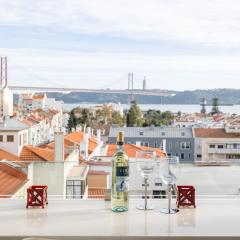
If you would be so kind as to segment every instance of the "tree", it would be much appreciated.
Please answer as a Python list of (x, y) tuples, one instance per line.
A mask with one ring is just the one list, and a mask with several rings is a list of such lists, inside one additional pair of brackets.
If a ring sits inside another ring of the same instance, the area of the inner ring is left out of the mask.
[(135, 101), (133, 102), (132, 103), (131, 108), (129, 110), (127, 116), (127, 126), (129, 127), (138, 126), (142, 126), (143, 122), (142, 115), (142, 113), (139, 107)]
[(104, 106), (100, 109), (96, 111), (97, 121), (102, 123), (104, 124), (108, 124), (109, 121), (111, 121), (112, 115), (112, 108), (111, 106), (103, 105)]
[(72, 109), (69, 116), (68, 123), (68, 131), (71, 132), (72, 132), (73, 129), (77, 129), (75, 128), (79, 125), (77, 124), (80, 124), (80, 120), (79, 119), (75, 113), (76, 109)]
[(91, 126), (93, 118), (93, 116), (89, 109), (85, 108), (81, 109), (82, 108), (75, 108), (71, 110), (68, 122), (68, 131), (70, 132), (73, 130), (71, 129), (76, 129), (77, 126), (82, 126), (86, 125), (87, 126)]
[(112, 124), (115, 124), (119, 126), (123, 126), (125, 122), (125, 117), (120, 114), (121, 113), (117, 111), (113, 111), (112, 114)]
[(172, 123), (174, 119), (174, 114), (169, 111), (163, 112), (158, 111), (160, 110), (148, 110), (144, 115), (144, 121), (143, 126), (155, 126), (168, 125), (172, 124)]

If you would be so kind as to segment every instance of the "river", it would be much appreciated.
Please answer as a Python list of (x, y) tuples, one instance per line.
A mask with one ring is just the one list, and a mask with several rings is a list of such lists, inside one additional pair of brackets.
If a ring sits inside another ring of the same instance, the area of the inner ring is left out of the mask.
[[(158, 110), (163, 111), (170, 111), (176, 113), (179, 111), (183, 113), (189, 113), (200, 112), (201, 107), (198, 105), (193, 105), (169, 104), (139, 104), (139, 107), (144, 111), (150, 109)], [(72, 104), (66, 103), (64, 105), (64, 110), (70, 111), (72, 109), (79, 106), (80, 107), (86, 107), (84, 108), (93, 107), (100, 104), (96, 103), (76, 103)], [(224, 112), (225, 113), (236, 114), (240, 114), (240, 105), (235, 105), (231, 106), (219, 106), (220, 111)], [(127, 104), (122, 104), (123, 108), (125, 109), (129, 109), (129, 105)], [(211, 106), (206, 106), (207, 112), (211, 112)]]

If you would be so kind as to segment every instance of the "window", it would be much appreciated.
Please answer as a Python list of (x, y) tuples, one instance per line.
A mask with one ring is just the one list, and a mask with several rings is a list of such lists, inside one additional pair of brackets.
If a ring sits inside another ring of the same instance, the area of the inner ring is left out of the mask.
[(141, 146), (145, 146), (148, 147), (149, 146), (149, 142), (141, 142)]
[(12, 135), (7, 135), (7, 142), (14, 142), (14, 136)]
[(3, 135), (0, 135), (0, 142), (3, 142)]
[(240, 154), (230, 154), (225, 156), (227, 157), (225, 158), (230, 159), (240, 159)]
[(202, 158), (202, 155), (201, 154), (197, 154), (197, 158)]
[(191, 147), (191, 143), (189, 142), (181, 142), (181, 149), (190, 149)]
[(139, 135), (142, 136), (143, 136), (144, 133), (143, 132), (139, 132)]
[(218, 145), (218, 149), (223, 149), (225, 147), (222, 145)]
[(165, 136), (165, 132), (162, 132), (161, 135), (164, 136)]
[(215, 148), (215, 145), (211, 144), (210, 146), (209, 144), (209, 148)]
[(154, 145), (155, 148), (158, 148), (159, 145), (158, 142), (155, 142)]
[(233, 144), (233, 149), (237, 149), (237, 144)]
[(185, 158), (185, 154), (183, 153), (181, 153), (181, 159), (184, 159)]
[(181, 132), (181, 136), (185, 136), (185, 133), (183, 132)]
[(157, 178), (159, 177), (155, 178), (155, 186), (162, 186), (162, 182), (161, 178)]
[(19, 135), (19, 146), (23, 145), (22, 144), (22, 135)]
[(82, 186), (81, 181), (77, 180), (67, 180), (66, 192), (67, 198), (73, 199), (82, 198)]

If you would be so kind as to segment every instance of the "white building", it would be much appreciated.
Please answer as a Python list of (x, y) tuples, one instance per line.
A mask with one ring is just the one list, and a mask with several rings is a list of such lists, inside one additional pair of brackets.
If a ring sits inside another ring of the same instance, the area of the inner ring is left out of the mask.
[(60, 131), (64, 131), (63, 126), (63, 118), (62, 111), (53, 110), (49, 110), (37, 109), (30, 112), (29, 115), (30, 116), (39, 121), (45, 121), (44, 133), (45, 135), (45, 129), (47, 132), (47, 137), (48, 141), (50, 141), (54, 139), (54, 133)]
[(3, 123), (0, 124), (0, 148), (17, 156), (19, 156), (22, 150), (23, 146), (28, 144), (28, 131), (29, 127), (20, 121), (13, 118), (6, 118)]
[(233, 161), (240, 161), (240, 133), (232, 133), (226, 132), (225, 128), (197, 128), (194, 129), (195, 141), (195, 145), (196, 161), (200, 163), (217, 163), (215, 164), (223, 163), (227, 163)]
[(63, 101), (58, 101), (54, 99), (56, 98), (48, 98), (46, 94), (47, 93), (34, 93), (36, 94), (30, 93), (26, 93), (28, 94), (20, 94), (19, 97), (18, 104), (21, 110), (22, 114), (23, 115), (28, 112), (34, 110), (40, 109), (47, 110), (54, 109), (52, 110), (62, 111), (63, 109)]
[(59, 132), (55, 134), (54, 160), (55, 161), (45, 162), (33, 162), (29, 167), (28, 174), (28, 178), (33, 185), (48, 185), (48, 195), (57, 198), (87, 198), (88, 195), (87, 182), (86, 180), (89, 167), (85, 165), (79, 165), (79, 153), (77, 148), (74, 148), (65, 158), (64, 145), (64, 137), (63, 133)]
[(3, 122), (3, 118), (5, 117), (9, 117), (13, 116), (13, 94), (11, 90), (9, 89), (7, 85), (4, 85), (0, 86), (0, 118)]
[(43, 94), (34, 94), (32, 97), (32, 107), (33, 111), (35, 109), (45, 109), (46, 105), (46, 101), (47, 97), (45, 93), (41, 93)]
[(37, 146), (41, 145), (49, 141), (48, 137), (49, 135), (49, 127), (45, 120), (43, 119), (38, 120), (34, 118), (34, 117), (30, 115), (31, 116), (27, 116), (20, 121), (29, 127), (28, 132), (28, 141), (30, 145)]

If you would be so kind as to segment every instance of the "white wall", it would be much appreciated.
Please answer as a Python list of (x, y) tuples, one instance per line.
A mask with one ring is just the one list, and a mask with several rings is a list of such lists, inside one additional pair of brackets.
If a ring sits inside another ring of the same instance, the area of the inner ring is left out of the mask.
[(13, 116), (13, 94), (11, 90), (7, 87), (6, 86), (3, 90), (3, 116)]
[[(15, 155), (19, 156), (22, 150), (23, 146), (28, 144), (28, 129), (20, 131), (17, 132), (15, 131), (0, 131), (0, 135), (3, 135), (3, 142), (0, 142), (0, 148)], [(13, 135), (14, 137), (14, 142), (7, 142), (7, 135)], [(20, 137), (21, 139), (21, 145), (20, 142)], [(25, 142), (23, 141), (24, 139), (25, 138)], [(25, 134), (25, 137), (24, 136)]]
[(78, 156), (79, 154), (77, 149), (74, 149), (68, 156), (66, 160), (63, 162), (33, 162), (30, 166), (28, 172), (28, 177), (33, 185), (47, 185), (48, 187), (48, 195), (57, 195), (56, 197), (62, 198), (66, 193), (66, 179), (72, 167), (78, 165)]

